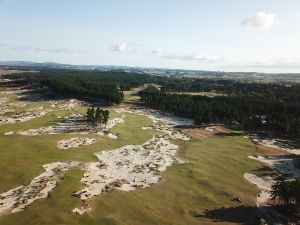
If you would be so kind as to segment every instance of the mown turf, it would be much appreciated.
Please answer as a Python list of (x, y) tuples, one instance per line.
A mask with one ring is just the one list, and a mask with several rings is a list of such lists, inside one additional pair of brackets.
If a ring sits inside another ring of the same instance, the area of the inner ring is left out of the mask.
[[(41, 224), (45, 225), (50, 224), (128, 224), (132, 225), (149, 224), (210, 224), (215, 218), (207, 218), (203, 211), (216, 209), (220, 210), (216, 224), (234, 224), (250, 220), (253, 212), (251, 207), (239, 210), (244, 205), (253, 205), (256, 192), (255, 188), (244, 180), (243, 176), (244, 172), (254, 170), (260, 166), (257, 162), (250, 161), (247, 157), (255, 152), (255, 146), (241, 137), (213, 137), (205, 139), (195, 139), (189, 142), (179, 141), (180, 147), (185, 150), (181, 154), (185, 156), (186, 164), (170, 167), (163, 175), (163, 181), (149, 188), (128, 192), (115, 191), (103, 194), (90, 202), (94, 209), (93, 214), (86, 216), (79, 216), (72, 214), (71, 210), (76, 206), (80, 206), (80, 202), (70, 196), (74, 190), (79, 190), (81, 185), (79, 181), (81, 175), (80, 171), (75, 170), (70, 172), (60, 186), (51, 194), (51, 198), (38, 201), (21, 213), (0, 217), (0, 224)], [(244, 203), (241, 204), (230, 200), (235, 197), (240, 197)], [(229, 219), (226, 210), (231, 213)], [(232, 209), (237, 209), (236, 213), (232, 213)]]
[[(115, 140), (109, 138), (96, 135), (77, 135), (65, 134), (53, 135), (31, 136), (14, 135), (8, 136), (3, 136), (4, 132), (11, 131), (16, 131), (47, 126), (58, 121), (57, 116), (68, 113), (64, 111), (49, 112), (46, 116), (34, 119), (27, 122), (0, 126), (0, 175), (1, 179), (0, 186), (0, 193), (29, 181), (44, 170), (41, 165), (48, 163), (59, 161), (74, 160), (84, 162), (97, 160), (93, 153), (104, 150), (111, 150), (129, 144), (142, 144), (153, 136), (157, 132), (150, 130), (142, 130), (142, 126), (147, 126), (151, 124), (151, 120), (144, 117), (131, 114), (127, 114), (126, 120), (126, 124), (118, 124), (111, 130), (120, 134), (119, 139)], [(80, 148), (65, 150), (59, 150), (57, 147), (57, 142), (62, 139), (71, 138), (74, 137), (93, 137), (97, 139), (96, 143), (92, 145), (79, 147)], [(121, 115), (112, 113), (112, 117)]]
[[(248, 159), (247, 156), (255, 153), (257, 147), (241, 136), (213, 136), (209, 138), (194, 139), (188, 142), (180, 141), (175, 141), (180, 147), (180, 155), (186, 160), (187, 164), (171, 166), (164, 174), (161, 182), (148, 188), (129, 192), (115, 191), (101, 195), (90, 202), (94, 210), (90, 215), (80, 216), (72, 214), (72, 209), (82, 204), (80, 200), (71, 196), (74, 191), (80, 190), (83, 184), (79, 181), (83, 173), (80, 169), (73, 169), (67, 172), (65, 179), (60, 184), (51, 194), (50, 198), (37, 201), (24, 211), (16, 214), (7, 215), (0, 217), (0, 225), (52, 225), (56, 224), (85, 225), (112, 225), (116, 224), (131, 225), (204, 224), (239, 224), (249, 221), (252, 216), (256, 193), (256, 189), (242, 177), (245, 172), (253, 172), (260, 167), (259, 163)], [(116, 141), (106, 137), (100, 137), (93, 135), (82, 135), (89, 137), (96, 137), (98, 142), (92, 145), (63, 151), (56, 148), (57, 141), (64, 138), (76, 137), (79, 135), (50, 135), (30, 137), (18, 135), (4, 136), (3, 133), (12, 130), (16, 131), (46, 126), (57, 122), (57, 116), (67, 115), (69, 112), (62, 110), (48, 113), (45, 117), (39, 118), (23, 123), (0, 126), (0, 193), (29, 181), (43, 171), (40, 165), (57, 161), (76, 160), (84, 162), (97, 160), (92, 153), (103, 150), (111, 150), (127, 144), (142, 144), (157, 132), (150, 130), (141, 130), (142, 127), (151, 124), (150, 120), (144, 117), (126, 113), (126, 123), (115, 126), (112, 130), (120, 134), (120, 138)], [(236, 197), (241, 198), (242, 204), (231, 200)], [(111, 109), (111, 117), (121, 116)], [(81, 108), (79, 112), (84, 112), (85, 108)], [(35, 103), (35, 107), (40, 105)]]

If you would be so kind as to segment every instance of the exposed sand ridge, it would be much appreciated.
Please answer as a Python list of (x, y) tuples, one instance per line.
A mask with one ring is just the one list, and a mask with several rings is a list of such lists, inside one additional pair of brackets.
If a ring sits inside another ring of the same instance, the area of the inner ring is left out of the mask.
[(166, 133), (162, 135), (156, 135), (151, 139), (142, 145), (129, 145), (110, 151), (103, 151), (95, 154), (100, 161), (86, 164), (84, 166), (85, 171), (84, 176), (81, 180), (87, 187), (73, 194), (85, 202), (85, 206), (76, 208), (73, 211), (74, 213), (83, 214), (91, 211), (86, 201), (93, 197), (97, 196), (104, 192), (109, 192), (115, 189), (126, 191), (131, 191), (137, 188), (146, 188), (160, 181), (163, 175), (159, 174), (167, 169), (167, 168), (175, 163), (184, 163), (184, 161), (179, 159), (176, 155), (177, 154), (178, 146), (170, 142), (171, 139), (180, 139), (188, 141), (190, 137), (173, 128), (182, 125), (191, 125), (192, 121), (175, 117), (167, 117), (155, 111), (148, 112), (143, 109), (134, 110), (122, 108), (115, 110), (119, 113), (134, 113), (140, 115), (146, 116), (152, 120), (154, 124), (150, 129), (155, 129)]
[(71, 161), (69, 162), (57, 162), (44, 165), (45, 172), (34, 178), (30, 183), (22, 185), (18, 187), (8, 191), (0, 194), (0, 215), (10, 213), (15, 213), (23, 210), (29, 205), (35, 201), (39, 199), (46, 198), (49, 194), (58, 184), (61, 180), (65, 172), (70, 168), (79, 165), (79, 163)]
[(98, 127), (95, 127), (87, 123), (87, 122), (83, 117), (83, 115), (79, 114), (72, 114), (72, 115), (64, 117), (63, 116), (63, 121), (51, 126), (38, 128), (36, 129), (31, 129), (24, 131), (19, 131), (18, 134), (28, 136), (34, 136), (54, 134), (63, 134), (61, 133), (70, 134), (96, 134), (102, 136), (107, 136), (113, 138), (118, 138), (116, 134), (109, 132), (109, 129), (113, 128), (116, 124), (120, 123), (124, 123), (124, 117), (119, 118), (115, 118), (108, 121), (107, 125)]
[(61, 149), (77, 148), (83, 145), (90, 145), (95, 143), (96, 141), (96, 139), (92, 138), (71, 138), (69, 139), (64, 139), (59, 141), (58, 144), (58, 148)]
[[(72, 167), (80, 165), (84, 170), (84, 175), (81, 180), (86, 187), (73, 194), (82, 200), (83, 205), (73, 210), (74, 213), (82, 214), (92, 212), (88, 204), (88, 200), (103, 193), (118, 189), (124, 191), (130, 191), (139, 188), (146, 188), (158, 182), (162, 177), (162, 172), (175, 163), (184, 163), (184, 161), (179, 159), (177, 155), (178, 146), (170, 142), (173, 139), (180, 139), (188, 141), (190, 137), (180, 132), (176, 127), (191, 125), (192, 121), (162, 114), (153, 110), (149, 111), (143, 108), (135, 109), (128, 109), (117, 109), (118, 113), (127, 112), (145, 116), (153, 120), (154, 125), (146, 129), (155, 129), (165, 133), (161, 135), (156, 135), (142, 145), (127, 145), (117, 149), (95, 153), (98, 160), (97, 162), (84, 163), (74, 162), (57, 162), (44, 165), (46, 171), (33, 179), (30, 183), (22, 185), (4, 193), (0, 194), (0, 215), (8, 213), (18, 212), (24, 209), (37, 199), (46, 198), (51, 191), (57, 186), (67, 170)], [(78, 120), (83, 123), (81, 114), (77, 114), (67, 117), (65, 122), (44, 128), (34, 129), (18, 133), (25, 135), (37, 135), (70, 132), (79, 133), (88, 131), (82, 131), (82, 127), (78, 129)], [(62, 148), (76, 147), (82, 144), (89, 144), (95, 141), (93, 139), (85, 140), (79, 138), (60, 140)], [(110, 120), (104, 130), (107, 131), (113, 127), (116, 123), (124, 123), (125, 114), (120, 117)]]
[[(263, 163), (269, 167), (275, 173), (272, 175), (267, 175), (257, 176), (253, 174), (246, 173), (244, 176), (249, 182), (256, 185), (261, 191), (261, 192), (257, 198), (257, 206), (263, 206), (268, 205), (271, 197), (270, 192), (272, 185), (275, 181), (276, 177), (281, 175), (285, 177), (287, 180), (300, 178), (300, 169), (295, 165), (295, 161), (293, 155), (281, 155), (277, 156), (249, 156), (250, 159), (258, 161)], [(286, 140), (270, 139), (265, 138), (265, 139), (261, 138), (257, 135), (251, 135), (249, 136), (245, 136), (245, 138), (250, 138), (254, 143), (270, 148), (277, 150), (281, 150), (295, 155), (299, 155), (300, 153), (299, 149), (294, 148), (290, 146), (290, 142)]]

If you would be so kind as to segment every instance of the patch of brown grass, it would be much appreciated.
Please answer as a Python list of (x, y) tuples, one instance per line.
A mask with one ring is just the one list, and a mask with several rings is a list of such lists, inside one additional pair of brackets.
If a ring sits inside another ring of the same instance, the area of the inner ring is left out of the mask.
[[(200, 128), (184, 129), (183, 131), (188, 134), (194, 138), (205, 138), (210, 137), (214, 135), (227, 134), (231, 132), (226, 128), (224, 126), (218, 125), (216, 126), (208, 126)], [(207, 130), (207, 128), (212, 130), (211, 131)]]
[(257, 151), (257, 155), (268, 156), (278, 156), (289, 155), (293, 155), (287, 151), (286, 151), (279, 149), (268, 147), (258, 144), (256, 145)]

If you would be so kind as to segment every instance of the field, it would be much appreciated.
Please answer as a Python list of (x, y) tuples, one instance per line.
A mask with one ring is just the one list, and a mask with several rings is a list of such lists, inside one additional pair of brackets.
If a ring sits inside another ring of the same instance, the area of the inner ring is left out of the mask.
[[(37, 200), (22, 212), (0, 216), (0, 224), (6, 225), (23, 224), (33, 225), (72, 224), (128, 224), (132, 225), (151, 224), (237, 224), (249, 221), (254, 213), (257, 191), (255, 187), (247, 182), (243, 176), (245, 172), (257, 173), (261, 164), (246, 157), (255, 154), (257, 150), (256, 146), (241, 135), (228, 135), (224, 136), (215, 135), (205, 138), (194, 137), (191, 141), (173, 140), (180, 147), (178, 155), (185, 160), (186, 164), (175, 164), (162, 173), (162, 180), (150, 187), (127, 192), (115, 190), (104, 193), (90, 201), (93, 211), (86, 215), (75, 215), (71, 210), (81, 204), (81, 200), (72, 196), (73, 192), (79, 190), (83, 185), (80, 180), (84, 172), (78, 168), (69, 169), (62, 181), (46, 199)], [(29, 121), (12, 124), (0, 125), (0, 193), (4, 192), (28, 182), (43, 171), (41, 165), (52, 162), (74, 160), (82, 162), (91, 162), (96, 161), (95, 152), (110, 150), (129, 144), (142, 144), (159, 132), (155, 130), (141, 129), (152, 124), (151, 120), (144, 116), (131, 113), (126, 113), (125, 123), (119, 123), (110, 130), (119, 134), (119, 139), (112, 139), (108, 137), (91, 134), (81, 135), (85, 137), (94, 137), (98, 141), (94, 144), (64, 151), (60, 150), (56, 147), (57, 140), (79, 136), (74, 134), (63, 134), (32, 136), (24, 136), (16, 134), (7, 136), (3, 133), (48, 126), (57, 122), (59, 117), (70, 114), (69, 110), (62, 109), (49, 112), (43, 117), (33, 119)], [(49, 102), (39, 101), (41, 102), (27, 102), (26, 109), (44, 106), (44, 109), (51, 108)], [(119, 116), (114, 108), (110, 108), (112, 118)], [(12, 95), (7, 95), (13, 103), (20, 101)], [(87, 109), (80, 107), (76, 111), (83, 112)], [(241, 199), (241, 203), (232, 200), (237, 197)]]

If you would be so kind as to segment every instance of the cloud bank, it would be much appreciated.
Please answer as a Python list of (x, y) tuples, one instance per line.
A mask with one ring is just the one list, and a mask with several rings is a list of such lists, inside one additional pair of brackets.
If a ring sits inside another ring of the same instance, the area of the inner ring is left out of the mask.
[(258, 12), (255, 16), (247, 18), (246, 18), (241, 22), (241, 26), (254, 29), (267, 29), (273, 27), (276, 21), (276, 16), (273, 14), (268, 13), (264, 12)]
[(173, 60), (171, 59), (186, 61), (194, 61), (198, 62), (213, 63), (217, 63), (221, 61), (221, 59), (217, 58), (213, 58), (201, 56), (199, 54), (193, 53), (186, 53), (182, 52), (184, 53), (173, 53), (161, 56), (164, 57), (162, 58), (169, 59)]
[(17, 46), (1, 43), (0, 44), (0, 48), (5, 49), (12, 51), (22, 52), (29, 51), (33, 52), (50, 53), (70, 54), (78, 54), (83, 53), (86, 51), (76, 49), (62, 48), (49, 48), (37, 47), (21, 46)]

